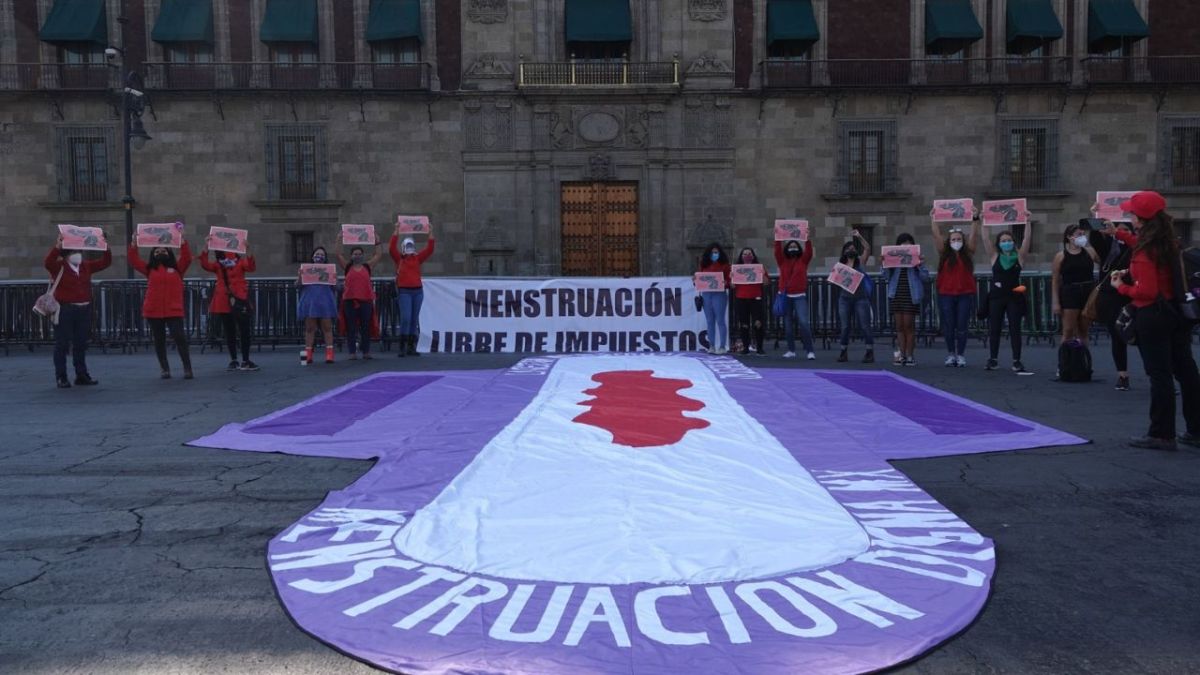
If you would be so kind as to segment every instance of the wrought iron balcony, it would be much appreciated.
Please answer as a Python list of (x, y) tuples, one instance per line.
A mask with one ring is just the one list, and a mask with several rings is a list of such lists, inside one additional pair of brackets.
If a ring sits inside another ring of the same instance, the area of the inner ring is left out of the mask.
[(342, 91), (415, 91), (428, 90), (430, 85), (430, 66), (426, 63), (374, 63), (352, 62), (278, 63), (268, 62), (210, 63), (182, 63), (148, 62), (144, 64), (146, 89), (159, 91), (274, 90), (299, 91), (307, 90)]
[(16, 91), (65, 90), (93, 91), (114, 89), (117, 85), (118, 71), (105, 64), (72, 64), (4, 63), (0, 66), (0, 90)]
[(881, 88), (1019, 85), (1068, 85), (1071, 81), (1071, 61), (1069, 57), (1029, 57), (1011, 56), (1000, 58), (949, 59), (869, 59), (813, 60), (771, 59), (761, 62), (763, 87), (769, 89)]
[(1082, 59), (1081, 65), (1085, 81), (1089, 84), (1129, 84), (1133, 83), (1160, 84), (1200, 84), (1200, 55), (1188, 56), (1132, 57), (1093, 56)]
[(626, 87), (678, 87), (680, 83), (679, 61), (663, 62), (646, 62), (571, 60), (563, 62), (522, 62), (518, 63), (517, 86), (523, 88), (603, 88)]

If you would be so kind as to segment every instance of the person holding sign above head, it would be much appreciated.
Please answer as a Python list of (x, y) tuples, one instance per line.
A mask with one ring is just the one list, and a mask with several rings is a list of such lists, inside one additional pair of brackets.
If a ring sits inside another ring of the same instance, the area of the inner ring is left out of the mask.
[[(305, 351), (302, 365), (312, 364), (316, 331), (319, 325), (324, 339), (326, 364), (334, 364), (334, 346), (332, 322), (337, 315), (337, 307), (335, 291), (336, 281), (336, 268), (330, 266), (321, 268), (308, 267), (311, 277), (305, 274), (307, 266), (302, 266), (297, 278), (297, 284), (300, 289), (297, 307), (297, 318), (303, 320), (305, 328)], [(316, 246), (310, 257), (312, 266), (327, 266), (327, 252), (323, 246)], [(333, 268), (334, 274), (329, 274), (329, 268)]]
[(418, 252), (412, 237), (405, 237), (401, 243), (400, 238), (404, 223), (399, 221), (389, 244), (389, 253), (396, 265), (397, 306), (399, 314), (399, 357), (418, 355), (417, 348), (420, 312), (423, 299), (423, 291), (421, 275), (421, 266), (435, 251), (435, 240), (429, 227), (427, 231), (430, 236), (425, 246)]
[(364, 249), (360, 246), (353, 246), (349, 261), (339, 251), (338, 256), (339, 264), (344, 272), (344, 285), (341, 312), (346, 328), (347, 342), (350, 360), (355, 360), (359, 350), (364, 360), (370, 360), (370, 345), (375, 323), (375, 304), (376, 296), (371, 278), (372, 270), (382, 259), (383, 253), (382, 248), (377, 248), (368, 261)]
[(67, 377), (66, 356), (69, 351), (72, 355), (76, 385), (95, 385), (99, 382), (90, 376), (86, 362), (86, 350), (91, 327), (92, 309), (92, 293), (91, 276), (109, 267), (112, 262), (112, 251), (105, 248), (100, 260), (85, 260), (81, 250), (63, 250), (64, 236), (60, 234), (55, 245), (51, 248), (44, 261), (44, 266), (54, 280), (52, 284), (53, 297), (60, 305), (54, 324), (55, 346), (53, 358), (57, 387), (68, 388), (72, 385)]
[(1052, 265), (1052, 310), (1054, 315), (1061, 316), (1063, 342), (1086, 340), (1090, 322), (1081, 314), (1095, 282), (1095, 269), (1100, 257), (1090, 242), (1089, 229), (1079, 224), (1072, 224), (1065, 228), (1062, 241), (1062, 249), (1055, 255)]
[[(916, 319), (919, 314), (924, 297), (925, 285), (929, 280), (929, 273), (922, 254), (914, 267), (893, 267), (885, 269), (885, 277), (889, 306), (892, 312), (897, 334), (897, 353), (892, 365), (915, 366), (916, 330)], [(896, 246), (916, 246), (915, 238), (910, 233), (900, 233), (896, 240)]]
[(1032, 222), (1026, 224), (1024, 239), (1018, 248), (1013, 232), (1006, 230), (995, 235), (995, 247), (993, 251), (989, 237), (983, 237), (986, 253), (991, 257), (992, 275), (986, 300), (989, 334), (989, 358), (985, 367), (989, 371), (997, 368), (1001, 334), (1005, 320), (1008, 326), (1012, 356), (1012, 370), (1018, 373), (1025, 372), (1021, 359), (1022, 342), (1021, 323), (1026, 310), (1025, 288), (1021, 281), (1023, 266), (1032, 238)]
[[(256, 263), (247, 246), (243, 250), (245, 255), (232, 251), (216, 251), (215, 262), (209, 260), (209, 252), (207, 247), (200, 252), (199, 258), (202, 268), (215, 274), (216, 282), (209, 308), (210, 313), (220, 318), (230, 358), (226, 371), (256, 371), (260, 368), (249, 359), (251, 340), (251, 316), (252, 310), (249, 300), (249, 286), (245, 275), (256, 270)], [(240, 366), (238, 360), (238, 349), (240, 345), (242, 360)]]
[(844, 243), (839, 262), (863, 273), (863, 280), (853, 294), (841, 288), (838, 299), (838, 314), (840, 326), (840, 343), (841, 349), (837, 362), (847, 362), (852, 320), (857, 320), (866, 348), (862, 363), (874, 363), (874, 341), (872, 329), (871, 305), (873, 297), (874, 284), (869, 274), (864, 273), (865, 262), (871, 259), (871, 246), (856, 228), (852, 233), (853, 240)]
[(948, 367), (966, 367), (966, 361), (964, 353), (968, 337), (968, 323), (975, 304), (976, 290), (973, 259), (979, 234), (979, 215), (975, 211), (969, 239), (961, 227), (953, 226), (948, 230), (947, 236), (943, 236), (939, 222), (931, 218), (931, 227), (935, 244), (939, 250), (939, 261), (936, 282), (941, 323), (943, 328), (948, 353), (944, 365)]
[(702, 301), (710, 352), (714, 354), (725, 354), (728, 350), (728, 287), (730, 283), (730, 262), (726, 253), (720, 243), (712, 242), (705, 250), (701, 257), (698, 272), (721, 274), (724, 280), (724, 287), (720, 290), (702, 291), (700, 295)]
[(184, 278), (192, 259), (189, 243), (185, 239), (180, 245), (180, 253), (177, 259), (173, 250), (166, 246), (156, 246), (151, 249), (149, 262), (140, 257), (136, 242), (129, 242), (128, 255), (131, 266), (148, 279), (142, 313), (150, 327), (162, 380), (171, 378), (166, 348), (166, 340), (168, 329), (183, 366), (184, 379), (194, 379), (188, 342), (184, 326)]
[(797, 240), (780, 241), (776, 239), (774, 247), (775, 258), (779, 268), (779, 291), (785, 294), (784, 308), (785, 338), (788, 346), (783, 358), (794, 358), (796, 354), (795, 332), (798, 325), (807, 360), (814, 360), (813, 339), (810, 327), (809, 306), (807, 295), (808, 283), (808, 267), (814, 255), (814, 249), (811, 241), (801, 242)]
[[(760, 283), (738, 283), (734, 278), (735, 314), (739, 327), (742, 344), (741, 355), (750, 354), (751, 339), (759, 356), (764, 355), (765, 315), (763, 304), (763, 296), (766, 280), (764, 275)], [(736, 263), (740, 265), (761, 265), (755, 251), (751, 247), (744, 247), (739, 254)]]

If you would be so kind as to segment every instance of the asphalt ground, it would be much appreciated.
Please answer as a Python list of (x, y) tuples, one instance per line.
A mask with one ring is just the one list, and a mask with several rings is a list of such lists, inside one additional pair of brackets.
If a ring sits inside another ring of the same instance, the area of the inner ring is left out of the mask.
[[(254, 354), (260, 373), (226, 373), (224, 355), (195, 354), (197, 380), (176, 379), (160, 380), (152, 353), (93, 355), (88, 360), (99, 387), (55, 390), (49, 349), (0, 357), (0, 515), (6, 525), (0, 530), (0, 673), (362, 673), (375, 671), (308, 637), (293, 625), (274, 595), (265, 563), (265, 543), (319, 504), (326, 492), (350, 484), (370, 468), (367, 462), (208, 450), (181, 445), (229, 422), (255, 418), (374, 371), (502, 368), (519, 359), (511, 355), (442, 355), (400, 359), (386, 353), (375, 360), (300, 367), (291, 347)], [(991, 598), (977, 621), (964, 632), (897, 673), (1198, 673), (1200, 661), (1200, 451), (1188, 448), (1169, 453), (1128, 448), (1123, 440), (1146, 430), (1149, 391), (1136, 352), (1131, 355), (1134, 390), (1118, 393), (1106, 343), (1094, 348), (1098, 380), (1084, 385), (1051, 382), (1056, 352), (1046, 344), (1027, 347), (1024, 361), (1035, 376), (983, 371), (984, 353), (972, 344), (968, 369), (944, 368), (940, 348), (924, 349), (920, 366), (901, 370), (905, 376), (1092, 440), (1090, 445), (894, 463), (920, 486), (996, 543), (997, 567)], [(751, 356), (747, 363), (769, 367), (892, 368), (833, 363), (836, 351), (821, 351), (816, 363)]]

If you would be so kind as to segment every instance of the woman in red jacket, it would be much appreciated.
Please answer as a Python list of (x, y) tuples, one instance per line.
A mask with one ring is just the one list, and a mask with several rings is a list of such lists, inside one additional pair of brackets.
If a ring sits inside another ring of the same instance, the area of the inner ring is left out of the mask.
[(399, 223), (390, 241), (389, 252), (396, 265), (397, 306), (399, 313), (399, 334), (400, 344), (398, 356), (403, 357), (407, 355), (418, 356), (417, 348), (420, 310), (423, 300), (423, 292), (421, 276), (421, 265), (434, 253), (435, 241), (431, 230), (427, 244), (418, 252), (412, 239), (407, 236), (403, 241), (402, 248), (398, 248), (399, 236)]
[(787, 351), (783, 354), (784, 358), (795, 358), (795, 329), (798, 324), (801, 338), (808, 360), (814, 360), (813, 338), (810, 326), (809, 305), (807, 295), (808, 267), (815, 253), (811, 241), (802, 243), (795, 240), (785, 242), (776, 241), (774, 247), (775, 258), (779, 268), (779, 291), (785, 293), (786, 300), (784, 320)]
[[(752, 335), (757, 355), (764, 356), (765, 314), (763, 303), (763, 291), (765, 284), (765, 279), (763, 284), (738, 284), (734, 286), (735, 315), (739, 325), (742, 344), (740, 354), (745, 355), (749, 354)], [(741, 249), (736, 264), (760, 264), (755, 251), (749, 247)]]
[(1118, 230), (1115, 236), (1134, 248), (1127, 279), (1125, 270), (1113, 270), (1109, 283), (1134, 306), (1137, 344), (1151, 388), (1150, 425), (1146, 436), (1132, 439), (1129, 444), (1134, 447), (1164, 450), (1176, 450), (1176, 406), (1173, 379), (1179, 382), (1180, 399), (1187, 430), (1177, 441), (1200, 448), (1200, 376), (1192, 352), (1191, 340), (1192, 326), (1184, 320), (1178, 309), (1180, 250), (1172, 219), (1165, 211), (1166, 202), (1157, 192), (1143, 191), (1121, 204), (1123, 210), (1135, 216), (1133, 224), (1138, 233), (1136, 237)]
[[(199, 255), (200, 265), (206, 270), (215, 274), (216, 283), (209, 309), (210, 313), (221, 318), (231, 360), (226, 370), (256, 371), (260, 368), (249, 359), (251, 336), (251, 307), (249, 303), (249, 289), (245, 274), (255, 271), (256, 267), (255, 261), (248, 249), (244, 257), (232, 252), (218, 252), (215, 263), (209, 260), (207, 247)], [(240, 342), (242, 360), (240, 366), (237, 359)]]
[(183, 278), (191, 262), (190, 245), (185, 241), (181, 245), (178, 261), (170, 248), (160, 246), (152, 249), (149, 263), (141, 259), (136, 243), (131, 242), (128, 248), (128, 258), (133, 268), (148, 278), (147, 286), (142, 312), (151, 329), (156, 354), (161, 370), (161, 379), (170, 379), (171, 375), (166, 351), (166, 335), (168, 328), (184, 368), (184, 379), (193, 379), (193, 374), (187, 338), (184, 328), (183, 289)]
[(95, 385), (99, 382), (90, 376), (86, 363), (86, 349), (91, 326), (92, 275), (109, 267), (112, 261), (111, 250), (105, 250), (100, 260), (85, 260), (81, 251), (63, 251), (61, 234), (55, 246), (50, 250), (44, 262), (45, 269), (57, 280), (53, 296), (61, 306), (54, 329), (55, 337), (55, 347), (53, 359), (56, 373), (56, 383), (59, 388), (69, 388), (71, 384), (67, 377), (66, 358), (68, 351), (72, 353), (76, 385)]

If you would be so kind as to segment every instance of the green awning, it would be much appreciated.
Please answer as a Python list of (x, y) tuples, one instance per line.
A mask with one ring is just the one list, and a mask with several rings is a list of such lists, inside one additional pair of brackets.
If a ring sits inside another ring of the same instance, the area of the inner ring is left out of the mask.
[(567, 42), (626, 42), (632, 40), (632, 18), (628, 0), (565, 0), (565, 37)]
[(1150, 35), (1148, 26), (1131, 0), (1090, 0), (1089, 5), (1088, 30), (1088, 40), (1089, 52), (1100, 53), (1112, 51), (1126, 44), (1140, 40)]
[(420, 40), (422, 36), (419, 0), (371, 0), (365, 38), (369, 42), (415, 38)]
[(307, 43), (315, 43), (319, 41), (317, 6), (316, 0), (267, 0), (266, 10), (260, 32), (260, 40), (265, 43), (280, 42)]
[(39, 38), (44, 42), (57, 43), (88, 42), (104, 45), (108, 44), (105, 0), (56, 0), (39, 33)]
[(926, 52), (934, 54), (953, 54), (983, 38), (984, 32), (973, 10), (970, 0), (926, 0), (925, 32)]
[(163, 0), (160, 12), (156, 20), (152, 33), (152, 40), (162, 43), (203, 43), (212, 44), (214, 40), (214, 26), (211, 0)]
[(1025, 54), (1050, 41), (1062, 38), (1064, 34), (1063, 28), (1050, 0), (1008, 0), (1006, 12), (1008, 52), (1012, 53)]
[(801, 42), (809, 46), (818, 41), (820, 36), (813, 9), (810, 0), (768, 0), (767, 9), (766, 33), (768, 45), (781, 41), (790, 41)]

